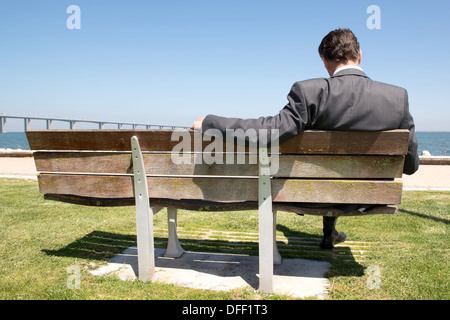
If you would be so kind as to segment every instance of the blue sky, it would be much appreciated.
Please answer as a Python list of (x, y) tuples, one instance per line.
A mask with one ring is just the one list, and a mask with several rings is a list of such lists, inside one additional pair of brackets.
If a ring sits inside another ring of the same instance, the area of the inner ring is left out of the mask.
[[(61, 0), (45, 1), (0, 0), (0, 113), (20, 115), (52, 116), (119, 121), (134, 121), (156, 124), (190, 126), (196, 118), (210, 113), (225, 116), (251, 118), (276, 114), (287, 102), (286, 96), (295, 81), (328, 76), (318, 55), (317, 48), (321, 40), (329, 31), (341, 27), (351, 28), (359, 39), (363, 53), (362, 68), (372, 79), (404, 87), (408, 90), (411, 110), (418, 131), (450, 131), (449, 85), (447, 79), (450, 69), (449, 53), (450, 1), (361, 0), (323, 1), (275, 0), (178, 1), (168, 0)], [(65, 24), (70, 15), (66, 11), (70, 5), (78, 5), (81, 11), (81, 29), (69, 30)], [(369, 5), (378, 5), (381, 11), (381, 29), (370, 30), (365, 23), (370, 16), (366, 11)]]

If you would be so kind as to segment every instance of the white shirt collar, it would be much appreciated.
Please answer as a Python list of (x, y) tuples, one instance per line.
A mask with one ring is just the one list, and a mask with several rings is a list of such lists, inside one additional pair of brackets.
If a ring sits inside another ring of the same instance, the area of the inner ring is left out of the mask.
[(355, 65), (346, 65), (344, 66), (343, 66), (335, 70), (335, 73), (334, 71), (333, 76), (337, 74), (339, 72), (346, 69), (356, 69), (362, 71), (364, 70), (360, 67)]

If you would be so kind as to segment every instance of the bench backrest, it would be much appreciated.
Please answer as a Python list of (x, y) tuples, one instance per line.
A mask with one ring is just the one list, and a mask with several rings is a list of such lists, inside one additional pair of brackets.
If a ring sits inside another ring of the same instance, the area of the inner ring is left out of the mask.
[[(187, 152), (184, 159), (179, 158), (179, 151), (199, 151), (193, 131), (178, 132), (178, 140), (172, 130), (27, 130), (28, 141), (34, 153), (40, 191), (49, 199), (62, 195), (76, 199), (85, 199), (87, 204), (117, 205), (132, 204), (134, 200), (133, 173), (131, 149), (131, 138), (136, 135), (142, 149), (150, 198), (169, 199), (184, 199), (231, 202), (236, 201), (258, 201), (258, 164), (250, 159), (252, 155), (247, 154), (244, 163), (226, 164), (207, 164), (201, 152)], [(272, 198), (275, 202), (382, 204), (397, 204), (401, 202), (402, 182), (394, 179), (401, 177), (408, 144), (409, 130), (391, 130), (393, 131), (371, 132), (307, 131), (279, 145), (278, 168), (272, 179)], [(187, 142), (192, 148), (180, 150), (181, 137), (191, 136), (191, 140)], [(200, 151), (211, 151), (211, 140), (201, 141)], [(225, 163), (227, 154), (222, 154), (216, 149), (213, 155), (217, 161), (221, 156)], [(234, 153), (235, 159), (242, 154)]]

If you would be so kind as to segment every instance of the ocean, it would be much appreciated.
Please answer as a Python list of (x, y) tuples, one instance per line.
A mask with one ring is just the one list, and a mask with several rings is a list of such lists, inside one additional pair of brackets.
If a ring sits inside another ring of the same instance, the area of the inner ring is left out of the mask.
[[(429, 151), (432, 156), (450, 156), (450, 132), (416, 132), (419, 148), (419, 156), (425, 150)], [(29, 150), (30, 148), (26, 136), (25, 132), (12, 132), (10, 133), (0, 133), (0, 148), (20, 149), (25, 150)]]

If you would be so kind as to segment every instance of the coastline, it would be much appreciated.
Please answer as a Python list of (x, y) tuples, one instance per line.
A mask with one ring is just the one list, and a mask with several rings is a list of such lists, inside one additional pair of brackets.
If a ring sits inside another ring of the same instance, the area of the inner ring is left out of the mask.
[[(450, 157), (438, 156), (420, 156), (420, 163), (419, 170), (414, 174), (410, 176), (406, 175), (402, 176), (404, 190), (423, 190), (450, 191)], [(33, 152), (29, 150), (0, 149), (0, 178), (7, 178), (28, 179), (37, 180), (37, 173), (33, 157)]]

